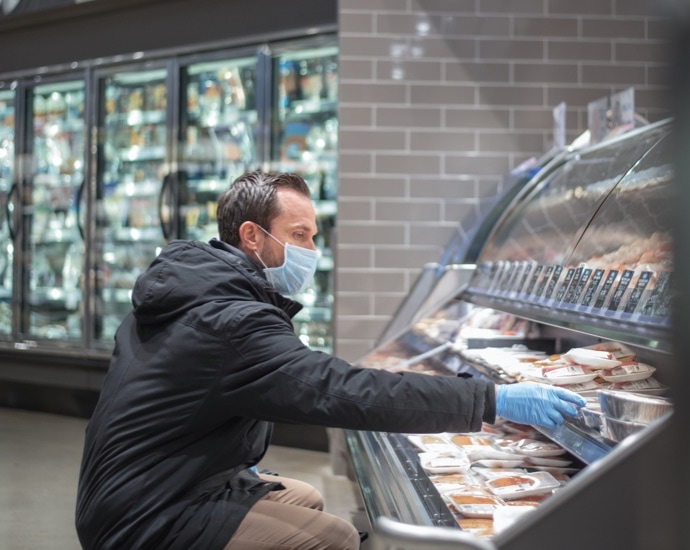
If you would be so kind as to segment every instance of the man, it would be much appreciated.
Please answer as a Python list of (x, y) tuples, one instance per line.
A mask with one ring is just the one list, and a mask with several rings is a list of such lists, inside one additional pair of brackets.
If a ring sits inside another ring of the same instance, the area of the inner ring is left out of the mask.
[(359, 534), (348, 522), (325, 513), (321, 498), (312, 487), (297, 481), (255, 474), (252, 469), (265, 454), (274, 421), (366, 430), (401, 432), (476, 431), (498, 413), (520, 422), (555, 425), (585, 402), (576, 394), (530, 383), (498, 387), (483, 380), (394, 373), (354, 367), (342, 360), (304, 346), (294, 332), (291, 319), (302, 306), (282, 294), (298, 294), (313, 276), (317, 260), (313, 239), (317, 231), (314, 212), (304, 180), (293, 174), (250, 173), (238, 178), (218, 202), (219, 239), (206, 242), (172, 241), (138, 280), (133, 291), (134, 308), (117, 331), (116, 346), (97, 406), (88, 426), (78, 492), (76, 522), (81, 544), (88, 549), (156, 549), (251, 550), (255, 549), (346, 550), (359, 548)]

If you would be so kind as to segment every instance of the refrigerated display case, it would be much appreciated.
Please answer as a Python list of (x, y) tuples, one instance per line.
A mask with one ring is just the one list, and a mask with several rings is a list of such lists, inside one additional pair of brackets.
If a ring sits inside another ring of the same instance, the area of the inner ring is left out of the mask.
[(219, 194), (227, 188), (227, 183), (243, 173), (258, 168), (261, 161), (261, 150), (257, 147), (260, 131), (260, 122), (257, 107), (257, 56), (232, 59), (209, 60), (188, 64), (183, 71), (181, 81), (183, 85), (180, 155), (182, 162), (180, 173), (183, 180), (180, 185), (181, 228), (180, 233), (185, 238), (207, 240), (217, 234), (215, 207)]
[(315, 242), (320, 254), (314, 279), (297, 299), (306, 306), (293, 320), (301, 340), (312, 348), (332, 351), (331, 312), (334, 292), (333, 279), (333, 231), (336, 221), (337, 200), (338, 80), (337, 49), (334, 45), (310, 50), (287, 50), (277, 54), (273, 64), (279, 80), (274, 107), (276, 111), (272, 132), (271, 170), (298, 172), (308, 184), (315, 209), (318, 232)]
[(174, 205), (171, 197), (172, 181), (166, 171), (171, 161), (169, 146), (167, 105), (168, 97), (168, 69), (164, 67), (147, 67), (124, 69), (118, 68), (111, 72), (102, 69), (98, 74), (99, 106), (99, 126), (102, 130), (102, 136), (99, 140), (96, 179), (96, 195), (98, 203), (94, 243), (94, 264), (98, 275), (94, 282), (94, 316), (91, 328), (94, 342), (110, 343), (121, 320), (131, 308), (131, 290), (138, 274), (144, 270), (173, 233)]
[[(524, 197), (509, 204), (482, 246), (470, 283), (394, 338), (378, 346), (360, 360), (360, 366), (394, 371), (415, 371), (433, 375), (484, 377), (498, 384), (536, 381), (553, 383), (550, 366), (559, 360), (571, 370), (581, 369), (588, 381), (565, 385), (596, 404), (605, 389), (650, 396), (672, 406), (674, 371), (669, 305), (673, 267), (671, 234), (674, 185), (672, 123), (667, 120), (582, 150), (569, 152), (563, 163), (531, 181)], [(637, 428), (630, 436), (615, 432), (605, 414), (600, 425), (584, 413), (556, 428), (524, 427), (561, 449), (572, 467), (560, 488), (529, 513), (498, 533), (470, 526), (421, 460), (420, 449), (410, 434), (344, 432), (352, 467), (372, 525), (385, 516), (381, 530), (399, 540), (401, 548), (415, 547), (410, 536), (403, 544), (410, 525), (422, 528), (429, 542), (450, 537), (447, 530), (470, 529), (484, 547), (512, 549), (533, 548), (677, 548), (678, 510), (672, 493), (674, 469), (662, 466), (673, 462), (675, 445), (670, 412)], [(612, 371), (583, 367), (573, 359), (575, 349), (625, 350), (641, 373), (642, 365), (654, 368), (634, 383)], [(498, 427), (485, 427), (495, 452), (501, 444), (494, 431)], [(478, 474), (477, 464), (467, 471)]]
[(80, 212), (85, 176), (87, 130), (85, 120), (85, 81), (81, 79), (52, 82), (29, 87), (27, 91), (28, 106), (26, 152), (31, 160), (31, 167), (22, 190), (26, 200), (21, 203), (22, 231), (28, 238), (23, 241), (21, 260), (22, 270), (22, 287), (26, 307), (21, 313), (23, 317), (21, 325), (28, 338), (79, 341), (81, 336), (81, 285), (84, 251), (84, 237)]
[(14, 249), (12, 243), (11, 231), (12, 215), (11, 204), (8, 200), (13, 189), (14, 167), (15, 128), (14, 105), (15, 91), (0, 89), (0, 334), (10, 334), (12, 330), (12, 312), (11, 308)]
[(10, 89), (0, 89), (0, 334), (9, 334), (12, 330), (11, 300), (13, 284), (13, 250), (11, 234), (11, 206), (8, 199), (13, 187), (15, 155), (15, 92)]
[[(72, 365), (79, 389), (97, 391), (111, 352), (117, 327), (131, 308), (131, 290), (136, 279), (171, 239), (209, 240), (217, 235), (216, 201), (238, 175), (251, 170), (279, 170), (299, 172), (311, 186), (319, 186), (313, 197), (318, 219), (320, 261), (315, 283), (295, 298), (306, 305), (294, 328), (307, 345), (329, 351), (333, 348), (331, 313), (333, 301), (331, 236), (335, 225), (337, 164), (337, 54), (335, 35), (328, 33), (305, 38), (264, 41), (236, 48), (212, 46), (93, 59), (16, 75), (0, 75), (0, 339), (0, 355), (13, 381), (34, 384), (39, 369), (52, 386), (69, 386), (74, 382), (56, 377), (55, 362)], [(296, 149), (296, 127), (309, 129)]]

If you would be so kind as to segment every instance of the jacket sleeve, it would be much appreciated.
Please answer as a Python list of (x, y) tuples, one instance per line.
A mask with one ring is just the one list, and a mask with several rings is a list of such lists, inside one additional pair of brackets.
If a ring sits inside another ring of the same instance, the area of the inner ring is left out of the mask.
[(340, 359), (304, 346), (294, 333), (291, 325), (276, 315), (264, 314), (247, 315), (232, 333), (223, 376), (223, 391), (230, 410), (238, 414), (270, 421), (290, 422), (360, 430), (422, 433), (447, 431), (466, 432), (480, 430), (482, 421), (493, 423), (495, 419), (495, 399), (493, 383), (478, 379), (408, 373), (398, 374), (354, 366)]

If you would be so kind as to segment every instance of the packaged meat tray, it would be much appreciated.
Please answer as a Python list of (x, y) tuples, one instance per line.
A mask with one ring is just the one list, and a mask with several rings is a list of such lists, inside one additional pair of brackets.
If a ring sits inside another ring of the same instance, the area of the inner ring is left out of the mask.
[(406, 437), (413, 445), (423, 452), (446, 453), (454, 453), (458, 448), (441, 434), (408, 434)]
[(440, 474), (464, 472), (468, 469), (470, 465), (466, 456), (458, 454), (453, 455), (445, 453), (432, 453), (428, 452), (419, 454), (419, 460), (422, 467), (428, 474)]
[(565, 353), (564, 357), (576, 364), (588, 367), (594, 369), (612, 368), (621, 365), (621, 361), (615, 359), (613, 353), (605, 350), (598, 350), (586, 348), (574, 348)]
[(486, 481), (485, 483), (488, 489), (495, 495), (505, 500), (512, 500), (534, 495), (547, 494), (560, 487), (560, 482), (547, 472), (540, 471), (537, 472), (519, 475), (513, 475), (498, 477)]
[(447, 499), (454, 508), (465, 517), (472, 518), (492, 518), (495, 510), (499, 507), (505, 505), (504, 501), (497, 496), (479, 493), (453, 492), (445, 494)]
[(617, 383), (639, 381), (650, 377), (657, 369), (647, 364), (632, 361), (630, 362), (624, 363), (615, 368), (609, 369), (605, 369), (600, 372), (600, 377), (608, 382)]

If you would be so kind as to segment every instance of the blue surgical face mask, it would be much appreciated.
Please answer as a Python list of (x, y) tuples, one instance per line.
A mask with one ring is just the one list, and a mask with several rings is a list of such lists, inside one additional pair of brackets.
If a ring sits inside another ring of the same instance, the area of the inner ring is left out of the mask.
[(281, 242), (262, 227), (257, 225), (264, 232), (284, 247), (284, 261), (281, 266), (268, 268), (256, 251), (257, 257), (264, 267), (264, 272), (268, 280), (279, 293), (290, 295), (298, 294), (304, 291), (309, 283), (313, 278), (317, 267), (318, 253), (312, 250)]

